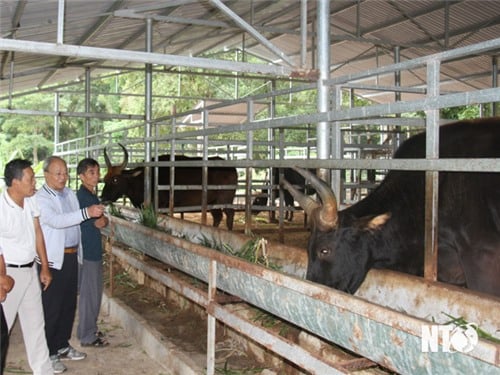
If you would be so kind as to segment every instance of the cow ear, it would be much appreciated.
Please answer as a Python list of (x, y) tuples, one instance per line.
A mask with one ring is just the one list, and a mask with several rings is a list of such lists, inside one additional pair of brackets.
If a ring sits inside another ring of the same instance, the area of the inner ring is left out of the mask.
[(378, 230), (389, 220), (391, 216), (391, 212), (389, 212), (374, 217), (370, 220), (367, 222), (366, 229), (371, 230)]

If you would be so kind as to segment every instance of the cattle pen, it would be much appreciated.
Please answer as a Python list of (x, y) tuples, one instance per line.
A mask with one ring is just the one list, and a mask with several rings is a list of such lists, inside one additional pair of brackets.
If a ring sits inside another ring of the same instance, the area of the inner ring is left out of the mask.
[[(256, 373), (299, 374), (361, 373), (372, 374), (491, 374), (500, 372), (500, 299), (438, 282), (439, 175), (444, 172), (500, 173), (500, 158), (439, 158), (439, 126), (455, 121), (447, 109), (467, 108), (457, 116), (476, 118), (499, 116), (498, 57), (500, 49), (500, 8), (494, 1), (286, 0), (181, 0), (162, 2), (146, 0), (104, 0), (90, 4), (82, 0), (0, 0), (0, 121), (2, 153), (12, 152), (13, 157), (31, 155), (35, 162), (50, 151), (68, 161), (70, 188), (80, 185), (75, 165), (86, 156), (98, 160), (104, 173), (119, 165), (131, 175), (144, 172), (141, 202), (152, 207), (160, 219), (157, 231), (137, 224), (138, 211), (130, 207), (131, 198), (119, 198), (116, 205), (127, 219), (108, 215), (112, 224), (102, 232), (107, 245), (110, 301), (119, 300), (118, 291), (133, 293), (136, 285), (149, 285), (172, 303), (170, 315), (198, 316), (202, 323), (183, 337), (184, 343), (168, 343), (166, 352), (157, 349), (170, 339), (166, 334), (154, 333), (158, 348), (144, 347), (153, 358), (168, 363), (174, 373), (233, 373), (229, 363), (221, 371), (220, 337), (235, 345), (228, 351), (251, 353)], [(300, 229), (287, 225), (285, 218), (299, 208), (287, 205), (280, 183), (284, 168), (312, 169), (337, 194), (340, 209), (357, 203), (377, 187), (390, 170), (425, 172), (425, 264), (423, 277), (373, 269), (354, 296), (306, 280), (307, 249), (283, 245), (291, 230), (310, 235), (306, 221)], [(239, 258), (220, 249), (236, 251), (255, 239), (258, 220), (265, 220), (280, 242), (262, 242), (258, 252), (280, 270)], [(426, 130), (425, 157), (417, 159), (392, 159), (394, 152), (409, 136)], [(209, 227), (222, 209), (243, 216), (238, 231)], [(160, 170), (174, 175), (179, 170), (200, 172), (196, 183), (159, 180)], [(211, 169), (236, 169), (237, 183), (229, 185), (209, 178)], [(211, 191), (231, 190), (236, 193), (232, 203), (209, 202)], [(188, 205), (174, 204), (176, 195), (199, 193), (200, 201)], [(287, 332), (279, 332), (255, 317), (263, 315)], [(490, 335), (479, 338), (468, 336), (472, 325)], [(191, 212), (200, 212), (200, 224), (182, 219)], [(188, 343), (204, 347), (202, 351), (180, 352)], [(45, 128), (54, 137), (49, 142), (36, 136)], [(269, 199), (260, 207), (251, 205), (259, 195)], [(147, 326), (144, 309), (136, 314)], [(168, 205), (160, 207), (159, 201), (168, 194)], [(45, 99), (39, 103), (29, 101), (38, 94)], [(156, 322), (158, 329), (172, 321)], [(265, 212), (256, 218), (255, 208)], [(139, 341), (143, 332), (133, 331)]]
[[(351, 373), (379, 365), (399, 373), (455, 373), (450, 368), (456, 369), (458, 374), (465, 368), (476, 373), (494, 373), (498, 365), (498, 344), (480, 339), (473, 351), (466, 353), (448, 353), (444, 338), (439, 338), (439, 351), (433, 352), (425, 349), (423, 345), (425, 327), (441, 324), (451, 316), (458, 316), (471, 322), (480, 320), (485, 331), (495, 330), (498, 323), (497, 314), (500, 304), (497, 299), (441, 284), (430, 284), (395, 273), (373, 272), (355, 298), (302, 280), (305, 265), (303, 250), (271, 243), (266, 251), (270, 260), (283, 266), (280, 272), (241, 260), (206, 247), (205, 243), (222, 243), (239, 248), (250, 239), (217, 229), (166, 217), (159, 221), (162, 230), (153, 230), (129, 221), (112, 217), (109, 231), (110, 241), (108, 250), (116, 260), (140, 271), (142, 281), (145, 275), (161, 283), (203, 309), (207, 315), (207, 373), (214, 373), (215, 357), (216, 321), (222, 324), (216, 329), (225, 331), (228, 327), (307, 372), (317, 374)], [(249, 304), (307, 331), (327, 342), (336, 344), (360, 356), (349, 359), (315, 353), (263, 328), (261, 324), (239, 314), (234, 304)], [(127, 252), (123, 246), (133, 248), (201, 281), (204, 285), (180, 278), (173, 273), (159, 270), (145, 264)], [(137, 218), (137, 212), (125, 210), (130, 218)]]

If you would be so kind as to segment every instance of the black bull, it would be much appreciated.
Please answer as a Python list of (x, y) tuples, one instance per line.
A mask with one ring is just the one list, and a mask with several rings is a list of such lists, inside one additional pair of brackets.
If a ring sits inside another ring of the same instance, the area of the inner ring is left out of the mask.
[[(121, 145), (124, 152), (124, 161), (118, 166), (112, 166), (105, 148), (104, 155), (108, 171), (104, 178), (105, 185), (102, 191), (101, 200), (106, 201), (115, 201), (123, 196), (127, 196), (135, 207), (140, 207), (144, 202), (144, 167), (138, 167), (134, 169), (125, 169), (128, 162), (128, 151)], [(235, 194), (238, 177), (236, 168), (230, 167), (209, 167), (207, 175), (207, 185), (231, 185), (235, 188), (211, 189), (207, 190), (207, 205), (232, 205)], [(202, 185), (202, 167), (175, 167), (175, 185)], [(196, 189), (174, 191), (174, 207), (200, 206), (202, 202), (202, 190)], [(213, 223), (215, 227), (219, 226), (223, 216), (222, 212), (226, 213), (226, 224), (228, 229), (232, 230), (234, 218), (234, 208), (214, 208), (209, 210), (213, 217)], [(159, 185), (170, 186), (170, 167), (159, 167)], [(170, 190), (159, 190), (158, 195), (158, 207), (164, 208), (169, 207)], [(201, 160), (201, 158), (176, 155), (174, 160)], [(158, 157), (158, 161), (170, 161), (170, 155), (162, 155)], [(210, 160), (223, 160), (219, 157), (215, 157)], [(152, 182), (154, 177), (154, 168), (152, 171)]]
[[(367, 197), (351, 207), (338, 212), (335, 194), (325, 183), (306, 171), (297, 169), (312, 183), (321, 199), (321, 204), (299, 192), (286, 182), (282, 182), (311, 218), (312, 230), (308, 245), (308, 258), (307, 279), (353, 294), (362, 283), (370, 268), (389, 269), (411, 274), (423, 275), (424, 247), (425, 171), (390, 171), (382, 183)], [(458, 285), (500, 297), (500, 173), (476, 172), (439, 172), (438, 238), (438, 280)], [(440, 127), (440, 158), (500, 158), (500, 118), (460, 122)], [(393, 158), (425, 158), (426, 135), (421, 133), (405, 141), (396, 152)]]

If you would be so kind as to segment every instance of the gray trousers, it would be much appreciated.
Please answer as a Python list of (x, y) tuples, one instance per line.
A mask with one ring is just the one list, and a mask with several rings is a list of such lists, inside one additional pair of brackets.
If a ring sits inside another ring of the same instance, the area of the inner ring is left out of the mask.
[(80, 265), (79, 274), (79, 280), (80, 284), (79, 291), (80, 296), (79, 299), (78, 316), (79, 320), (77, 330), (77, 336), (82, 344), (88, 344), (93, 343), (96, 339), (96, 333), (98, 330), (97, 323), (102, 299), (103, 287), (103, 273), (101, 261), (90, 261), (83, 259), (83, 264)]

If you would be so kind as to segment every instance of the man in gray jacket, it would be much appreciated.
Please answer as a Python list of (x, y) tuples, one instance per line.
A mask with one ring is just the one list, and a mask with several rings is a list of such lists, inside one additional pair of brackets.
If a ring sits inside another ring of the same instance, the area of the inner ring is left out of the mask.
[(102, 216), (104, 209), (103, 205), (93, 205), (80, 210), (76, 194), (66, 186), (68, 175), (66, 162), (61, 158), (53, 155), (45, 160), (43, 165), (45, 184), (35, 195), (40, 209), (40, 221), (45, 240), (50, 270), (53, 278), (51, 286), (42, 295), (45, 320), (45, 331), (54, 373), (63, 373), (67, 368), (60, 360), (83, 360), (87, 355), (72, 347), (69, 342), (74, 322), (77, 300), (78, 264), (78, 251), (81, 255), (81, 242), (80, 223), (91, 218), (96, 218)]

